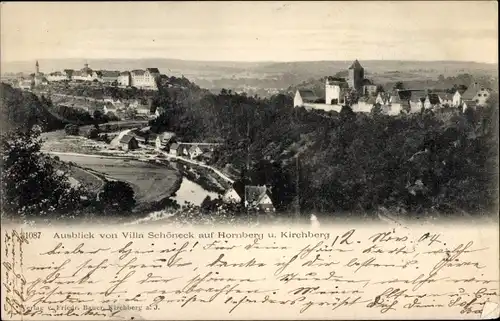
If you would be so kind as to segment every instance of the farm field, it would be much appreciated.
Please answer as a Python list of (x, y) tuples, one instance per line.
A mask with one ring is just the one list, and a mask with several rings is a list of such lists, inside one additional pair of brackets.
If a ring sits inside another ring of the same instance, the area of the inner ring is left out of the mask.
[(173, 169), (139, 161), (116, 158), (103, 157), (95, 156), (91, 157), (82, 155), (69, 155), (59, 154), (60, 161), (71, 162), (85, 169), (93, 170), (104, 174), (112, 178), (130, 183), (134, 189), (138, 203), (145, 203), (158, 201), (172, 194), (177, 187), (176, 183), (179, 177), (178, 172)]

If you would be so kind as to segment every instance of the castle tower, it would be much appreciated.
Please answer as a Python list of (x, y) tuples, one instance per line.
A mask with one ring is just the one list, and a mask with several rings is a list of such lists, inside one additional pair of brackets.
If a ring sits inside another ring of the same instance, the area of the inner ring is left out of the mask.
[(359, 91), (362, 89), (364, 76), (364, 69), (361, 65), (357, 59), (356, 59), (348, 69), (348, 81), (349, 87)]
[(35, 75), (39, 75), (39, 63), (37, 59), (36, 61), (36, 65), (35, 63), (36, 69)]

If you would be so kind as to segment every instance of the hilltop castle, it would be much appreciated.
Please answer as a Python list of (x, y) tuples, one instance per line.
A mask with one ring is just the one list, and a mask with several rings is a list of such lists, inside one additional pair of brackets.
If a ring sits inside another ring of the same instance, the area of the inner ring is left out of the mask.
[[(374, 96), (377, 92), (377, 86), (373, 84), (370, 80), (365, 78), (364, 73), (364, 69), (361, 65), (358, 60), (355, 60), (348, 69), (348, 78), (334, 77), (326, 77), (325, 84), (325, 95), (324, 99), (317, 96), (310, 90), (297, 90), (294, 99), (294, 107), (305, 107), (306, 109), (313, 108), (318, 109), (339, 111), (346, 102), (350, 94), (355, 93), (358, 97), (365, 96)], [(360, 103), (364, 109), (371, 109), (373, 103), (369, 107), (363, 105), (363, 101), (357, 103), (353, 108), (360, 107)]]

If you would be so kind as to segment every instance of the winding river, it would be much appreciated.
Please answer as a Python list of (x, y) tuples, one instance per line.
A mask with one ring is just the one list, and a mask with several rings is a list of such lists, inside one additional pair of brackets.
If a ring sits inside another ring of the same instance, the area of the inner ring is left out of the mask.
[(177, 201), (179, 205), (183, 205), (187, 202), (199, 206), (208, 195), (212, 199), (218, 197), (218, 194), (214, 192), (210, 192), (204, 189), (198, 184), (190, 180), (185, 177), (184, 176), (180, 187), (172, 198)]

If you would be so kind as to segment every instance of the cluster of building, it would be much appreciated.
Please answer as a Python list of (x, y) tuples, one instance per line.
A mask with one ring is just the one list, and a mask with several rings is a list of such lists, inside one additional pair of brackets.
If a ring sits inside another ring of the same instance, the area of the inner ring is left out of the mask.
[(38, 86), (47, 84), (50, 82), (71, 81), (80, 82), (96, 82), (123, 87), (133, 87), (150, 90), (157, 90), (160, 73), (158, 68), (154, 68), (138, 69), (130, 71), (126, 71), (92, 70), (87, 63), (81, 70), (66, 69), (46, 74), (40, 72), (38, 60), (35, 62), (36, 73), (26, 79), (21, 79), (18, 86), (23, 89), (31, 89)]
[[(383, 113), (390, 115), (397, 115), (402, 112), (409, 113), (415, 113), (425, 109), (434, 109), (444, 107), (466, 108), (485, 105), (490, 95), (492, 90), (476, 83), (471, 84), (465, 92), (457, 91), (452, 95), (442, 92), (431, 92), (427, 90), (419, 90), (411, 89), (395, 90), (389, 93), (383, 92), (378, 92), (378, 87), (369, 80), (364, 77), (364, 69), (356, 59), (348, 69), (348, 78), (327, 77), (325, 84), (325, 98), (318, 96), (311, 90), (297, 89), (294, 98), (294, 107), (303, 107), (308, 110), (317, 109), (340, 112), (343, 106), (348, 103), (354, 112), (370, 112), (375, 105), (379, 105)], [(357, 101), (349, 101), (354, 93)]]
[(243, 202), (244, 206), (248, 209), (260, 211), (265, 212), (274, 212), (275, 208), (272, 201), (270, 189), (267, 186), (251, 185), (235, 184), (226, 191), (222, 197), (223, 202), (230, 204), (237, 204)]

